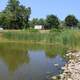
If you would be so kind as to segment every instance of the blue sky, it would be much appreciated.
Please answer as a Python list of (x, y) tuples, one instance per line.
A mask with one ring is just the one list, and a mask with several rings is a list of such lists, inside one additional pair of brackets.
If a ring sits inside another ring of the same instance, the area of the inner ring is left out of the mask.
[[(53, 14), (59, 17), (59, 19), (63, 20), (68, 14), (72, 14), (75, 15), (79, 20), (80, 18), (80, 0), (19, 0), (21, 4), (25, 5), (26, 7), (30, 6), (32, 9), (32, 11), (31, 18), (35, 17), (33, 18), (44, 18), (49, 14)], [(0, 0), (0, 11), (2, 11), (5, 7), (7, 4), (8, 0)]]

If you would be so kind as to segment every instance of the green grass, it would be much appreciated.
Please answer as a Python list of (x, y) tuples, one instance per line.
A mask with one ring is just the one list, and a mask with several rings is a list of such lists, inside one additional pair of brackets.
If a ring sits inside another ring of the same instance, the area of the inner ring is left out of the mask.
[(47, 36), (44, 32), (44, 34), (42, 34), (39, 32), (29, 32), (25, 31), (15, 32), (11, 32), (7, 31), (9, 32), (4, 32), (4, 37), (5, 37), (10, 40), (17, 40), (26, 41), (24, 40), (31, 41), (36, 41), (34, 42), (46, 40), (45, 38), (47, 38)]
[(41, 33), (38, 31), (33, 30), (35, 31), (31, 30), (33, 31), (26, 30), (22, 31), (4, 31), (3, 33), (3, 37), (10, 41), (25, 41), (42, 43), (45, 44), (43, 43), (48, 44), (48, 43), (53, 44), (58, 44), (72, 48), (80, 48), (80, 30), (76, 29), (66, 29), (62, 30), (51, 30), (48, 34), (47, 32), (43, 33)]
[(60, 43), (64, 45), (65, 46), (67, 46), (73, 48), (73, 49), (78, 48), (80, 49), (80, 30), (75, 29), (77, 30), (74, 29), (72, 30), (66, 30), (62, 31), (60, 35), (57, 37), (59, 42)]

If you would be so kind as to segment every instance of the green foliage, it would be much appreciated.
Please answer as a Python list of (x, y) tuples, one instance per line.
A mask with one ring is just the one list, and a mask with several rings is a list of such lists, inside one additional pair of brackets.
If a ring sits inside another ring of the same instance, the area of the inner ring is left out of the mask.
[(74, 27), (77, 26), (78, 21), (74, 15), (69, 15), (65, 18), (65, 22), (66, 26)]
[(49, 31), (52, 32), (61, 32), (63, 30), (59, 28), (60, 29), (53, 28)]
[(14, 41), (12, 40), (17, 41), (25, 41), (36, 42), (44, 44), (51, 44), (51, 45), (53, 44), (57, 44), (62, 45), (66, 47), (71, 48), (79, 47), (80, 49), (80, 30), (76, 29), (70, 29), (72, 30), (67, 29), (61, 30), (54, 29), (49, 32), (46, 32), (42, 33), (38, 31), (25, 31), (27, 30), (23, 31), (17, 31), (19, 32), (15, 31), (9, 31), (3, 32), (3, 37), (9, 40)]
[(77, 26), (80, 30), (80, 22), (78, 22)]
[(50, 29), (53, 28), (58, 28), (59, 24), (60, 24), (57, 16), (53, 15), (48, 15), (46, 19), (46, 23), (49, 29), (50, 27)]
[(29, 27), (29, 19), (31, 12), (31, 8), (30, 7), (26, 8), (25, 6), (21, 5), (20, 4), (18, 0), (9, 0), (8, 3), (8, 4), (5, 9), (5, 10), (0, 13), (0, 24), (3, 28), (12, 29), (21, 29)]
[(32, 27), (32, 28), (36, 25), (43, 25), (44, 26), (44, 30), (45, 29), (57, 28), (58, 29), (59, 28), (59, 24), (60, 24), (57, 16), (53, 15), (48, 15), (46, 19), (40, 18), (42, 19), (34, 18), (30, 21), (30, 27)]
[(33, 28), (34, 28), (35, 25), (41, 25), (45, 26), (46, 24), (46, 20), (42, 18), (41, 19), (35, 18), (33, 18), (29, 23), (30, 27)]
[(38, 24), (38, 19), (37, 18), (33, 18), (29, 23), (30, 27), (33, 28), (34, 28), (34, 26)]

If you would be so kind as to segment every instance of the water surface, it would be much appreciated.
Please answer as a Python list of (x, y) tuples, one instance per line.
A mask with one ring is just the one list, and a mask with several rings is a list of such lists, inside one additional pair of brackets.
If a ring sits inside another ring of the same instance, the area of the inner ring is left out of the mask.
[[(11, 54), (6, 52), (6, 54), (0, 55), (0, 80), (49, 80), (51, 76), (60, 74), (61, 70), (61, 68), (66, 62), (60, 55), (56, 54), (53, 56), (54, 55), (47, 56), (51, 53), (46, 53), (46, 51), (44, 50), (30, 50), (26, 51), (27, 52), (21, 54), (21, 53), (16, 54), (18, 53)], [(58, 64), (60, 65), (56, 67), (54, 64)]]

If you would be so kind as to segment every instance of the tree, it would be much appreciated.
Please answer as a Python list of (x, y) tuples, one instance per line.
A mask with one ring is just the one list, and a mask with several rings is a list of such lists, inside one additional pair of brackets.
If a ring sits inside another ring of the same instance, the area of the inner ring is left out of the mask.
[(60, 24), (57, 16), (53, 15), (48, 15), (46, 19), (46, 25), (47, 25), (49, 29), (54, 28), (58, 28), (59, 24)]
[(31, 28), (34, 28), (35, 25), (43, 25), (45, 28), (46, 22), (46, 20), (42, 18), (38, 19), (39, 18), (32, 18), (34, 19), (30, 20), (29, 24)]
[(19, 7), (19, 3), (20, 4), (18, 0), (9, 0), (8, 2), (8, 6), (7, 4), (5, 11), (6, 11), (10, 10), (8, 11), (13, 12), (15, 13)]
[(9, 26), (12, 14), (10, 12), (4, 13), (6, 12), (1, 12), (0, 15), (0, 26), (4, 28), (9, 28)]
[[(1, 18), (4, 19), (0, 25), (3, 25), (4, 28), (11, 29), (20, 29), (27, 28), (30, 26), (28, 24), (30, 15), (31, 13), (31, 8), (30, 7), (26, 8), (25, 6), (21, 5), (20, 4), (18, 0), (9, 0), (8, 3), (8, 4), (3, 12), (1, 12), (1, 16), (2, 14)], [(1, 19), (0, 18), (0, 20), (1, 20)]]
[(65, 18), (65, 22), (66, 26), (73, 27), (77, 26), (78, 20), (79, 19), (75, 19), (77, 18), (73, 15), (69, 15)]
[(33, 18), (29, 23), (30, 27), (33, 28), (34, 28), (35, 25), (38, 25), (38, 18)]
[(20, 6), (17, 13), (16, 18), (17, 18), (17, 22), (19, 22), (23, 29), (24, 27), (25, 29), (29, 27), (29, 20), (31, 12), (31, 8), (30, 7), (26, 8), (24, 7), (26, 6), (21, 5)]
[(78, 22), (77, 26), (80, 30), (80, 22)]
[(46, 23), (45, 19), (41, 18), (39, 19), (38, 20), (38, 24), (41, 25), (45, 25)]

